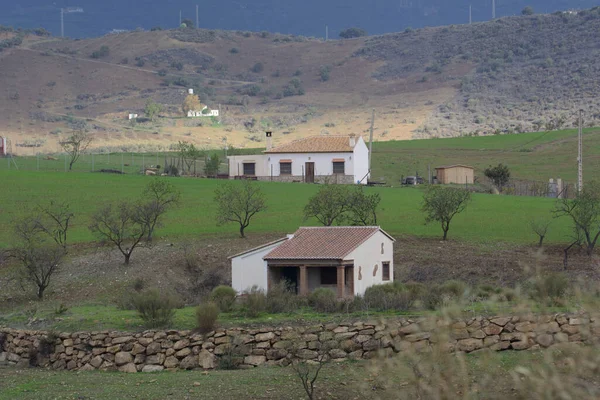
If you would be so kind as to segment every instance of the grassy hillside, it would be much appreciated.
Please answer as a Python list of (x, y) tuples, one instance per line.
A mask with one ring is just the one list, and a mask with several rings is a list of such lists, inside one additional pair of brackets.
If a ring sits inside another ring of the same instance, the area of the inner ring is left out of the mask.
[[(95, 239), (87, 229), (90, 215), (104, 203), (120, 199), (135, 199), (148, 181), (149, 177), (130, 175), (118, 176), (95, 173), (61, 173), (0, 170), (0, 180), (7, 189), (0, 192), (0, 242), (3, 248), (11, 244), (11, 220), (23, 213), (26, 207), (52, 199), (69, 200), (76, 217), (71, 237), (73, 242), (86, 242)], [(449, 237), (482, 242), (504, 241), (509, 242), (530, 242), (535, 238), (522, 224), (530, 218), (548, 216), (554, 200), (540, 198), (481, 195), (475, 195), (471, 206), (454, 221)], [(158, 235), (170, 238), (189, 238), (204, 234), (236, 233), (236, 227), (232, 225), (221, 227), (215, 226), (213, 195), (214, 189), (224, 182), (215, 180), (182, 178), (171, 180), (182, 192), (182, 206), (168, 215)], [(260, 183), (267, 196), (269, 210), (256, 218), (249, 230), (250, 235), (254, 232), (292, 232), (299, 226), (316, 222), (302, 220), (302, 210), (308, 199), (319, 187), (314, 185), (266, 183)], [(441, 230), (435, 225), (425, 225), (423, 215), (419, 210), (422, 194), (420, 190), (411, 188), (368, 188), (382, 195), (381, 211), (378, 217), (384, 229), (395, 235), (439, 236)], [(556, 220), (548, 237), (551, 242), (560, 242), (568, 231), (567, 220)]]
[[(275, 143), (315, 134), (362, 133), (368, 131), (371, 108), (377, 108), (377, 140), (456, 136), (469, 133), (516, 132), (572, 127), (576, 109), (586, 110), (586, 127), (598, 120), (598, 50), (594, 33), (600, 29), (600, 8), (578, 13), (501, 18), (487, 23), (411, 30), (400, 33), (348, 40), (320, 40), (280, 34), (187, 29), (127, 33), (77, 41), (29, 36), (19, 46), (0, 53), (0, 110), (0, 131), (13, 140), (13, 150), (27, 155), (31, 145), (42, 151), (57, 151), (58, 143), (70, 128), (84, 125), (96, 135), (95, 147), (132, 151), (165, 149), (182, 139), (207, 147), (222, 147), (225, 141), (238, 147), (260, 147), (264, 129), (273, 130)], [(190, 86), (210, 108), (220, 107), (222, 114), (219, 119), (190, 120), (182, 117), (180, 106)], [(141, 115), (149, 98), (163, 105), (162, 117), (153, 122), (130, 123), (125, 117), (132, 111)]]

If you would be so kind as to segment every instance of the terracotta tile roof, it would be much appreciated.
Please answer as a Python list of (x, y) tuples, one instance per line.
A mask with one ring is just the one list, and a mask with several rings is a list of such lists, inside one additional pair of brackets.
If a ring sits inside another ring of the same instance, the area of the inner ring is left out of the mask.
[(393, 240), (394, 239), (378, 227), (301, 227), (295, 233), (293, 238), (280, 245), (267, 254), (264, 258), (265, 260), (286, 259), (330, 259), (341, 260), (360, 245), (377, 232), (380, 231)]
[(271, 242), (246, 250), (228, 257), (228, 259), (236, 258), (237, 257), (248, 254), (253, 252), (270, 246), (279, 243), (288, 239), (288, 237), (283, 237), (285, 238), (280, 238)]
[[(270, 150), (265, 151), (265, 153), (316, 153), (339, 152), (352, 152), (354, 148), (350, 146), (350, 136), (314, 136), (296, 140), (292, 142), (275, 147)], [(359, 139), (356, 136), (356, 143)]]
[(457, 165), (452, 165), (436, 167), (435, 169), (447, 169), (459, 167), (474, 169), (472, 168), (474, 167), (462, 164), (455, 164)]

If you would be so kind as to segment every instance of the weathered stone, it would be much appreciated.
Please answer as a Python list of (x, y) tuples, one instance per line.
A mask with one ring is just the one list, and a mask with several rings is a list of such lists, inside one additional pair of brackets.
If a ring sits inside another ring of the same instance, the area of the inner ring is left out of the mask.
[(174, 344), (174, 342), (170, 340), (166, 340), (161, 342), (161, 348), (164, 349), (172, 348)]
[(231, 343), (231, 337), (227, 336), (223, 336), (221, 337), (215, 338), (214, 341), (215, 345), (225, 344), (227, 343)]
[(372, 351), (376, 350), (380, 348), (380, 343), (378, 340), (372, 339), (363, 343), (363, 350), (368, 351)]
[(353, 340), (348, 339), (341, 342), (340, 343), (340, 348), (346, 352), (350, 353), (354, 351), (358, 350), (362, 348), (361, 344), (358, 343)]
[(535, 326), (528, 321), (523, 321), (525, 322), (520, 322), (515, 325), (515, 330), (517, 330), (519, 332), (530, 332), (534, 330), (535, 328)]
[(77, 362), (75, 360), (71, 360), (67, 362), (66, 369), (69, 370), (75, 370), (73, 369), (77, 368)]
[(490, 345), (490, 350), (495, 351), (501, 351), (510, 348), (511, 342), (506, 341), (502, 341), (498, 343), (491, 346)]
[(66, 348), (62, 345), (58, 345), (56, 346), (55, 347), (55, 353), (64, 353), (65, 349)]
[(492, 322), (494, 324), (504, 327), (505, 325), (511, 321), (511, 317), (495, 317), (497, 318), (493, 318), (489, 321)]
[(267, 342), (260, 342), (255, 345), (256, 348), (260, 348), (267, 349), (271, 347), (271, 345), (269, 341), (265, 341)]
[(362, 343), (367, 341), (371, 339), (371, 336), (369, 335), (359, 335), (354, 338), (354, 340), (358, 343)]
[(199, 360), (198, 356), (193, 355), (189, 355), (181, 361), (179, 365), (181, 369), (190, 369), (197, 368), (199, 365)]
[(578, 325), (566, 325), (566, 324), (561, 326), (561, 330), (566, 333), (570, 335), (574, 334), (579, 333), (580, 329)]
[(141, 364), (145, 363), (146, 359), (146, 355), (142, 353), (136, 355), (134, 361), (135, 364)]
[(163, 364), (165, 368), (170, 369), (178, 367), (179, 363), (179, 361), (176, 357), (172, 356), (170, 356), (165, 359), (164, 364)]
[(414, 323), (409, 325), (401, 327), (399, 330), (401, 333), (406, 334), (410, 334), (417, 333), (421, 331), (421, 329), (418, 324)]
[(259, 342), (269, 341), (275, 338), (275, 334), (272, 332), (266, 332), (268, 333), (263, 333), (255, 335), (255, 339), (258, 343)]
[(125, 365), (123, 364), (133, 363), (134, 359), (132, 355), (130, 353), (126, 352), (119, 352), (115, 354), (115, 364), (118, 366)]
[(267, 355), (266, 354), (266, 350), (264, 349), (253, 349), (250, 355), (263, 356)]
[(310, 350), (306, 349), (301, 349), (303, 350), (299, 350), (296, 354), (297, 357), (303, 359), (308, 360), (312, 359), (316, 359), (318, 357), (318, 353), (315, 351)]
[(113, 345), (126, 343), (133, 340), (134, 338), (131, 336), (125, 336), (123, 337), (118, 337), (112, 340), (112, 343)]
[(192, 353), (191, 349), (186, 347), (175, 353), (175, 356), (180, 359), (186, 357)]
[(451, 337), (458, 340), (461, 339), (467, 339), (471, 336), (470, 335), (467, 329), (453, 329), (451, 332)]
[(404, 339), (405, 340), (409, 342), (415, 342), (428, 339), (432, 336), (429, 332), (420, 332), (418, 333), (417, 333), (405, 336)]
[(582, 318), (575, 318), (573, 317), (569, 319), (569, 325), (575, 326), (580, 325), (589, 324), (589, 320)]
[(145, 346), (147, 346), (154, 341), (153, 340), (152, 338), (146, 338), (145, 337), (137, 339), (137, 341), (140, 345)]
[(483, 343), (484, 347), (489, 347), (496, 344), (500, 342), (500, 336), (498, 335), (490, 335), (492, 336), (488, 336), (485, 338)]
[(133, 363), (130, 363), (123, 365), (117, 369), (121, 372), (128, 373), (137, 373), (137, 369), (135, 364)]
[(553, 344), (553, 338), (552, 334), (540, 334), (536, 339), (538, 344), (539, 344), (543, 347), (548, 347)]
[(503, 328), (503, 327), (498, 325), (494, 323), (491, 323), (483, 328), (483, 332), (487, 335), (498, 335), (502, 332)]
[(162, 351), (162, 348), (160, 343), (158, 342), (151, 342), (146, 348), (146, 354), (149, 355), (153, 355), (158, 353)]
[(530, 348), (534, 343), (528, 339), (520, 341), (512, 342), (511, 343), (511, 348), (515, 349), (516, 350), (524, 350)]
[(88, 363), (84, 364), (79, 370), (80, 371), (85, 371), (83, 372), (89, 371), (93, 371), (96, 369), (93, 366)]
[(106, 352), (113, 354), (115, 354), (121, 350), (121, 346), (119, 345), (113, 345), (115, 346), (111, 346), (106, 349)]
[(347, 353), (344, 351), (340, 349), (334, 349), (329, 351), (329, 356), (333, 359), (344, 359), (347, 357)]
[(558, 343), (565, 343), (569, 341), (569, 337), (567, 333), (561, 332), (557, 332), (559, 333), (554, 334), (554, 340)]
[(206, 350), (201, 350), (198, 357), (199, 362), (199, 366), (204, 369), (214, 369), (216, 366), (216, 359), (215, 355)]
[(352, 360), (359, 360), (363, 358), (363, 352), (362, 350), (359, 350), (352, 352), (349, 354), (348, 353), (348, 358)]
[(244, 363), (249, 365), (258, 366), (263, 364), (267, 361), (265, 356), (256, 356), (252, 355), (244, 358)]
[(286, 350), (282, 349), (272, 349), (266, 351), (266, 356), (268, 360), (278, 360), (283, 358), (287, 356), (288, 352)]
[(96, 356), (90, 360), (90, 364), (95, 368), (100, 368), (100, 367), (104, 361), (103, 357), (99, 356)]
[(103, 347), (99, 348), (96, 348), (92, 349), (92, 355), (94, 355), (94, 356), (102, 354), (106, 352), (106, 349)]
[(340, 333), (335, 335), (335, 340), (341, 341), (339, 340), (344, 340), (352, 338), (358, 334), (358, 332), (346, 332), (344, 333)]
[(550, 321), (552, 322), (541, 324), (540, 323), (536, 329), (537, 332), (542, 333), (556, 333), (561, 331), (560, 327), (558, 323), (554, 321)]
[(472, 338), (483, 339), (487, 336), (483, 331), (484, 330), (479, 329), (472, 332), (471, 331), (471, 336)]
[(333, 332), (337, 334), (339, 333), (343, 333), (348, 332), (349, 328), (350, 327), (344, 326), (340, 326), (334, 329), (333, 328)]
[(178, 341), (173, 345), (173, 349), (177, 351), (189, 346), (190, 342), (188, 339), (183, 339)]
[(160, 365), (146, 365), (142, 368), (141, 372), (147, 373), (151, 373), (160, 372), (164, 370), (164, 367)]
[(152, 355), (146, 357), (146, 362), (147, 364), (156, 365), (162, 365), (166, 357), (164, 354), (160, 353)]
[(214, 349), (214, 354), (219, 355), (225, 354), (227, 352), (231, 349), (231, 344), (221, 344)]
[(483, 341), (480, 339), (471, 338), (467, 339), (463, 339), (458, 341), (458, 348), (460, 351), (467, 352), (471, 352), (475, 350), (481, 349), (483, 346)]
[(322, 332), (319, 336), (319, 340), (322, 342), (328, 341), (333, 339), (334, 337), (334, 333), (332, 332), (326, 331), (328, 332)]

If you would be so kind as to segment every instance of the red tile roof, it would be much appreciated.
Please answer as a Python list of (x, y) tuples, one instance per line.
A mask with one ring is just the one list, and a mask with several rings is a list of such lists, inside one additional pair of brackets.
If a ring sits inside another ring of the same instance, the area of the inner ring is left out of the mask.
[(265, 260), (286, 259), (301, 259), (305, 260), (310, 259), (330, 259), (341, 260), (373, 235), (380, 231), (393, 240), (394, 239), (378, 227), (304, 227), (299, 229), (295, 233), (293, 238), (280, 245), (267, 254), (264, 258)]
[[(271, 150), (266, 150), (265, 153), (320, 153), (343, 152), (352, 152), (354, 147), (350, 145), (350, 136), (314, 136), (296, 140), (286, 144), (272, 148)], [(355, 136), (355, 143), (360, 139)]]

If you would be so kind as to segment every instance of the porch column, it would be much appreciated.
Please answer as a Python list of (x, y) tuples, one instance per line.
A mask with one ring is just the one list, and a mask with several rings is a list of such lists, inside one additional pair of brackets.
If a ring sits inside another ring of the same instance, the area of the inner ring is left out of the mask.
[(302, 296), (304, 296), (308, 295), (308, 287), (307, 270), (307, 266), (301, 266), (299, 267), (300, 271), (299, 294)]
[(345, 297), (345, 267), (342, 265), (337, 267), (337, 297), (341, 299)]

